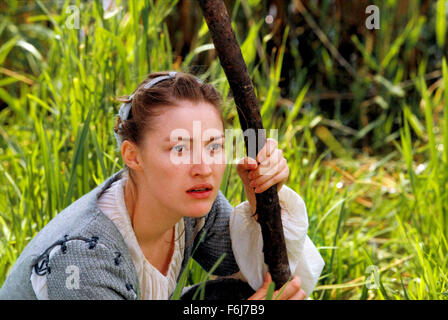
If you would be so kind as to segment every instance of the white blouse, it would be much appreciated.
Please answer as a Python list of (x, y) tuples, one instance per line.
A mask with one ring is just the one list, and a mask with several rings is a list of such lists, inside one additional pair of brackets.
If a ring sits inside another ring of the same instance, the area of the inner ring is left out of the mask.
[[(166, 277), (146, 259), (137, 241), (125, 203), (123, 189), (127, 176), (119, 180), (114, 182), (101, 196), (98, 200), (98, 204), (103, 213), (113, 221), (122, 235), (128, 248), (139, 279), (139, 285), (141, 289), (141, 296), (143, 300), (166, 300), (174, 291), (177, 284), (176, 280), (180, 272), (185, 243), (183, 218), (175, 225), (175, 246), (174, 251)], [(308, 297), (314, 288), (321, 273), (324, 265), (324, 261), (316, 248), (307, 235), (308, 223), (306, 208), (302, 199), (297, 193), (284, 184), (279, 193), (279, 200), (282, 213), (282, 220), (288, 257), (292, 274), (300, 277), (303, 289)], [(268, 269), (264, 261), (263, 250), (263, 241), (260, 226), (252, 216), (249, 203), (246, 201), (235, 207), (230, 219), (230, 233), (234, 255), (241, 272), (232, 276), (245, 280), (255, 290), (261, 287), (265, 273)], [(46, 277), (35, 274), (33, 269), (31, 281), (36, 297), (41, 300), (48, 300)]]

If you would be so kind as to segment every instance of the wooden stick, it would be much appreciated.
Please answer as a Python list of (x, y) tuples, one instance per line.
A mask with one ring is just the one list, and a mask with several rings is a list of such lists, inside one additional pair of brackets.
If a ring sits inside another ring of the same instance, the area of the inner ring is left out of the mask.
[[(249, 140), (245, 135), (245, 142), (247, 155), (255, 159), (258, 153), (266, 143), (266, 136), (253, 85), (250, 77), (238, 43), (236, 39), (226, 7), (222, 0), (199, 0), (199, 4), (210, 31), (216, 51), (226, 75), (236, 104), (241, 127), (244, 133), (248, 129), (255, 129), (256, 137), (256, 148), (248, 147)], [(265, 262), (268, 266), (273, 280), (277, 289), (287, 282), (291, 276), (287, 254), (281, 218), (281, 209), (279, 203), (276, 184), (266, 191), (256, 194), (256, 211), (261, 228), (264, 245), (263, 249)]]

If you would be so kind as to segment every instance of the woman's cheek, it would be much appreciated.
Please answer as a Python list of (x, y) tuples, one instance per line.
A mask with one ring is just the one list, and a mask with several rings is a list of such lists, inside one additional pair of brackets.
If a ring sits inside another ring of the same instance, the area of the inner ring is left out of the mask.
[(189, 164), (191, 156), (187, 153), (180, 153), (173, 151), (168, 151), (166, 154), (165, 160), (164, 164), (165, 163), (169, 166), (178, 166), (184, 164)]
[(215, 164), (213, 170), (215, 173), (216, 178), (218, 181), (217, 180), (218, 188), (220, 185), (226, 168), (226, 165), (224, 164)]

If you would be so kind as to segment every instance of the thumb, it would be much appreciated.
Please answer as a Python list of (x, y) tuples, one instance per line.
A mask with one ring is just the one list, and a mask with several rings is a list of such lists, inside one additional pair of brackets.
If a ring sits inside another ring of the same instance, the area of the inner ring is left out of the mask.
[(239, 161), (237, 167), (238, 169), (243, 170), (252, 170), (256, 168), (257, 168), (258, 164), (256, 160), (250, 157), (245, 157)]
[(265, 275), (262, 286), (247, 300), (264, 300), (265, 298), (265, 296), (269, 287), (269, 285), (272, 280), (272, 279), (269, 272), (268, 271)]
[(261, 289), (262, 288), (267, 290), (269, 286), (269, 285), (272, 281), (272, 280), (271, 276), (269, 272), (266, 272), (263, 282)]

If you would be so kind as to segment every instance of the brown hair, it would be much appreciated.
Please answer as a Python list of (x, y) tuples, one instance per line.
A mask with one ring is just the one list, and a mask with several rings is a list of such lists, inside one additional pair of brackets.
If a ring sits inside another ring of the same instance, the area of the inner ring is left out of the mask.
[(224, 126), (221, 109), (222, 98), (220, 94), (213, 85), (199, 82), (195, 76), (185, 73), (178, 72), (175, 77), (164, 80), (147, 89), (143, 87), (153, 79), (157, 77), (168, 75), (170, 72), (156, 72), (148, 75), (146, 79), (141, 82), (133, 94), (132, 103), (129, 97), (131, 96), (117, 98), (117, 100), (127, 103), (131, 102), (132, 106), (127, 120), (123, 120), (118, 116), (114, 129), (115, 133), (119, 135), (122, 141), (128, 140), (140, 145), (144, 132), (153, 128), (153, 119), (164, 112), (161, 106), (177, 106), (180, 100), (186, 100), (192, 102), (208, 102), (216, 108)]
[[(220, 94), (213, 85), (200, 82), (195, 76), (185, 73), (177, 72), (175, 76), (159, 82), (147, 89), (143, 87), (155, 78), (168, 75), (170, 72), (156, 72), (148, 75), (146, 79), (142, 81), (134, 92), (132, 100), (127, 96), (118, 97), (117, 100), (126, 103), (131, 102), (131, 110), (126, 120), (121, 119), (118, 115), (114, 129), (115, 133), (119, 136), (121, 141), (128, 140), (140, 146), (145, 132), (152, 129), (156, 117), (164, 112), (162, 106), (177, 107), (179, 101), (186, 100), (192, 102), (207, 102), (216, 108), (224, 128), (224, 122), (221, 109), (222, 99)], [(128, 175), (134, 191), (137, 191), (133, 172), (127, 168)]]

